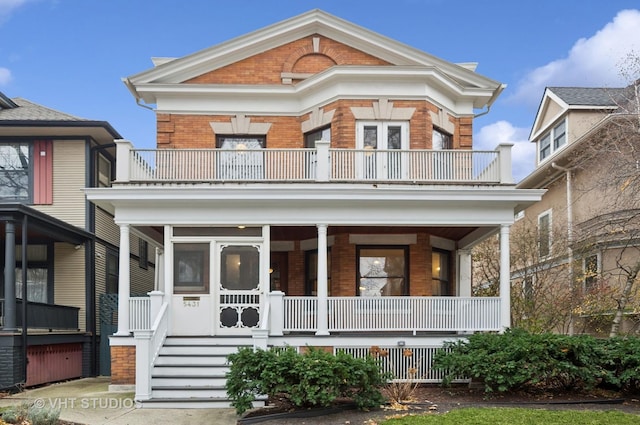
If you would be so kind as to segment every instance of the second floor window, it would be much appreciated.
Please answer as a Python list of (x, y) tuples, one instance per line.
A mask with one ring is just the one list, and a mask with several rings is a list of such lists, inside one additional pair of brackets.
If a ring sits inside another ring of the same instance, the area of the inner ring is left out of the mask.
[(436, 150), (451, 149), (453, 148), (452, 137), (450, 134), (446, 133), (439, 129), (434, 127), (432, 134), (432, 149)]
[(329, 141), (331, 140), (331, 127), (330, 126), (318, 129), (317, 129), (305, 134), (304, 137), (304, 148), (315, 148), (315, 142), (320, 140)]
[(543, 161), (565, 145), (567, 141), (566, 134), (566, 124), (565, 120), (563, 120), (552, 128), (549, 132), (545, 134), (539, 139), (538, 143), (539, 161)]
[(0, 198), (6, 200), (29, 200), (30, 196), (29, 184), (30, 176), (31, 151), (29, 143), (4, 143), (0, 145)]

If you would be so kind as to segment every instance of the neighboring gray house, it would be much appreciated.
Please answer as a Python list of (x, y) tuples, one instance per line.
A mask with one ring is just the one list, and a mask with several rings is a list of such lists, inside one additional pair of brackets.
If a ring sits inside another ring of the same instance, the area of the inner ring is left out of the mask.
[[(110, 187), (114, 168), (115, 139), (122, 138), (108, 122), (88, 120), (53, 110), (21, 98), (9, 98), (0, 92), (0, 254), (4, 272), (0, 278), (0, 389), (8, 389), (109, 372), (110, 355), (100, 355), (100, 321), (98, 309), (101, 294), (117, 292), (118, 260), (118, 232), (111, 215), (87, 202), (82, 191), (86, 187)], [(154, 265), (146, 242), (132, 239), (131, 257), (142, 267), (136, 272), (137, 292), (142, 293), (151, 289)]]

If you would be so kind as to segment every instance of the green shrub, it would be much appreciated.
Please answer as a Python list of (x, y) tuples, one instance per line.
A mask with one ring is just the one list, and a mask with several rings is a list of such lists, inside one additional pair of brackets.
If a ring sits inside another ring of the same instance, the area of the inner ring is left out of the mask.
[(634, 393), (640, 392), (640, 339), (635, 337), (615, 337), (600, 341), (602, 356), (602, 366), (604, 370), (602, 386)]
[(60, 413), (60, 409), (49, 408), (38, 406), (33, 403), (25, 402), (17, 406), (12, 406), (3, 411), (0, 416), (6, 423), (16, 424), (29, 423), (33, 425), (54, 425), (58, 423)]
[(358, 359), (343, 353), (333, 354), (317, 349), (312, 348), (300, 355), (293, 347), (265, 350), (255, 350), (248, 348), (243, 348), (227, 357), (230, 365), (226, 386), (227, 392), (238, 414), (242, 414), (251, 407), (257, 395), (265, 395), (269, 396), (282, 395), (287, 397), (294, 406), (301, 407), (329, 406), (337, 397), (351, 398), (360, 409), (374, 408), (384, 401), (379, 389), (386, 381), (377, 362), (372, 358)]
[(605, 374), (602, 364), (602, 346), (596, 339), (588, 336), (568, 336), (552, 334), (531, 334), (523, 330), (513, 329), (501, 334), (475, 334), (464, 340), (447, 343), (442, 351), (435, 356), (433, 368), (445, 371), (444, 385), (450, 383), (453, 378), (462, 376), (483, 381), (487, 392), (501, 392), (518, 389), (573, 389), (577, 390), (593, 388), (600, 382)]

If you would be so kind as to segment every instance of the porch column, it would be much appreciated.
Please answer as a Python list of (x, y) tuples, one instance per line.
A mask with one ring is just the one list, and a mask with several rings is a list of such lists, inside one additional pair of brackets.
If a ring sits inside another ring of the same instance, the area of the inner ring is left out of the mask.
[(509, 241), (510, 229), (510, 225), (501, 225), (500, 230), (500, 312), (500, 321), (502, 332), (511, 326), (510, 319), (510, 246)]
[(471, 286), (472, 276), (471, 278), (472, 270), (472, 263), (471, 250), (467, 249), (459, 249), (458, 252), (459, 277), (458, 294), (459, 297), (470, 297), (472, 293)]
[(318, 224), (318, 242), (317, 247), (318, 251), (317, 264), (318, 269), (317, 272), (317, 328), (316, 335), (329, 335), (328, 326), (328, 298), (327, 265), (327, 224)]
[(17, 331), (16, 324), (16, 304), (15, 281), (16, 248), (15, 243), (15, 225), (13, 221), (7, 220), (5, 223), (5, 258), (4, 281), (4, 323), (3, 330), (8, 331)]
[(130, 288), (130, 225), (121, 223), (120, 228), (119, 274), (118, 295), (118, 329), (115, 336), (129, 336), (129, 310)]

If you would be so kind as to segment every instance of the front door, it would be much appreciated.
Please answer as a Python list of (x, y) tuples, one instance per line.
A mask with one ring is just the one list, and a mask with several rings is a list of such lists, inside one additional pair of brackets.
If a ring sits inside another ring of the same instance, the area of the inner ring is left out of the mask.
[(227, 243), (217, 242), (217, 253), (218, 263), (212, 295), (215, 301), (214, 334), (226, 335), (250, 334), (251, 330), (260, 326), (261, 314), (261, 295), (263, 291), (261, 250), (263, 245), (259, 243), (244, 243), (235, 241)]

